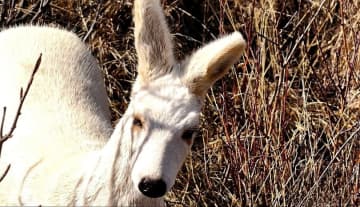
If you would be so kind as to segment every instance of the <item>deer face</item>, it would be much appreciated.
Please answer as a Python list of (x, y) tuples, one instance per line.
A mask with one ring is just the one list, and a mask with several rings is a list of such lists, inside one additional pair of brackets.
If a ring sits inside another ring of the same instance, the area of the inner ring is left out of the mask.
[(179, 80), (177, 84), (171, 74), (153, 81), (150, 85), (141, 87), (138, 91), (133, 91), (132, 103), (128, 110), (129, 116), (132, 120), (131, 130), (134, 153), (134, 164), (131, 176), (134, 184), (140, 192), (149, 197), (161, 197), (169, 190), (174, 183), (177, 173), (190, 150), (194, 138), (198, 130), (199, 118), (201, 106), (200, 100), (194, 95)]
[(125, 114), (132, 121), (127, 125), (131, 135), (133, 158), (133, 167), (131, 171), (131, 178), (136, 189), (145, 196), (152, 198), (162, 197), (173, 186), (177, 174), (186, 156), (189, 152), (198, 128), (200, 111), (206, 91), (211, 87), (214, 82), (224, 76), (232, 65), (238, 60), (245, 47), (245, 43), (240, 33), (236, 32), (230, 35), (212, 42), (195, 52), (185, 60), (178, 63), (175, 59), (173, 54), (171, 37), (161, 8), (158, 0), (135, 0), (134, 7), (135, 35), (135, 45), (138, 57), (138, 75), (132, 90), (131, 102)]

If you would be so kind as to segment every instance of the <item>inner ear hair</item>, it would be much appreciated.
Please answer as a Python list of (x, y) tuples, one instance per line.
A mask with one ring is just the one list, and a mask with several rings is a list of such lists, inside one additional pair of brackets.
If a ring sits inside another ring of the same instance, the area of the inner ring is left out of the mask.
[(246, 46), (245, 41), (240, 33), (241, 32), (234, 32), (231, 34), (226, 36), (209, 43), (196, 51), (185, 61), (184, 65), (184, 70), (182, 79), (188, 86), (191, 91), (196, 95), (203, 97), (207, 91), (214, 83), (225, 75), (233, 64), (238, 61)]
[(134, 3), (134, 20), (135, 26), (134, 31), (135, 43), (138, 59), (138, 76), (140, 76), (143, 81), (147, 81), (167, 73), (169, 73), (171, 66), (176, 62), (173, 53), (173, 48), (171, 35), (168, 28), (164, 14), (159, 1), (153, 0), (136, 0)]

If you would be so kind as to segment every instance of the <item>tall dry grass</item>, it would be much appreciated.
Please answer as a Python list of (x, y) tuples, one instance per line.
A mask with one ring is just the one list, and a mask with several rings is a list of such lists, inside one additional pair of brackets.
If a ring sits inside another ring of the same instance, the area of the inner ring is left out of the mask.
[[(190, 157), (181, 171), (173, 190), (167, 195), (168, 206), (360, 206), (360, 186), (360, 51), (360, 2), (356, 0), (324, 0), (302, 1), (258, 0), (249, 1), (229, 0), (164, 0), (163, 5), (174, 38), (178, 57), (183, 57), (203, 43), (234, 30), (241, 30), (246, 37), (249, 46), (244, 56), (227, 77), (217, 83), (208, 94), (202, 116), (202, 135), (198, 137)], [(131, 84), (135, 77), (136, 55), (133, 46), (132, 0), (79, 0), (0, 0), (0, 28), (28, 23), (59, 25), (75, 32), (86, 41), (102, 65), (112, 108), (114, 121), (120, 117), (126, 108)]]

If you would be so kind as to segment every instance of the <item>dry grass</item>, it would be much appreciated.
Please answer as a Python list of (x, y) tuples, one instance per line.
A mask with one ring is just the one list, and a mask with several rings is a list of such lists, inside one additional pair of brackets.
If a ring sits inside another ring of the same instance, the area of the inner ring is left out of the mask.
[[(245, 34), (249, 46), (244, 56), (225, 79), (218, 82), (208, 94), (202, 117), (203, 121), (202, 134), (195, 143), (192, 154), (179, 174), (177, 182), (167, 199), (169, 206), (360, 206), (360, 168), (360, 3), (356, 0), (326, 0), (304, 1), (259, 0), (255, 1), (223, 0), (176, 0), (162, 2), (175, 39), (179, 58), (189, 53), (193, 48), (222, 34), (238, 29)], [(121, 116), (127, 106), (131, 83), (135, 77), (136, 56), (133, 45), (131, 12), (132, 0), (78, 0), (41, 0), (0, 0), (0, 28), (25, 23), (34, 23), (59, 25), (75, 32), (87, 42), (102, 65), (115, 121)]]

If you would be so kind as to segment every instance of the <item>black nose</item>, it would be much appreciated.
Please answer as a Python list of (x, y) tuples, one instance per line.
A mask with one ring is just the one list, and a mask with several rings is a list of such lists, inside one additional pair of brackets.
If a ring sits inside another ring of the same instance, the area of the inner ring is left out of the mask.
[(143, 178), (140, 182), (138, 186), (139, 190), (145, 195), (152, 198), (155, 198), (163, 196), (166, 192), (166, 184), (163, 180), (159, 179), (160, 180), (155, 180), (147, 178)]

